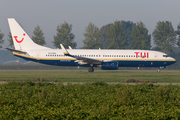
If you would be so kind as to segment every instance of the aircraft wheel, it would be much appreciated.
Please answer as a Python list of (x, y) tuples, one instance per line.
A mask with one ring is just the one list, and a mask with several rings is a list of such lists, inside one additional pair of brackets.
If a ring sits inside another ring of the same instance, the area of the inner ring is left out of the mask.
[(89, 67), (88, 72), (93, 72), (94, 71), (93, 67)]

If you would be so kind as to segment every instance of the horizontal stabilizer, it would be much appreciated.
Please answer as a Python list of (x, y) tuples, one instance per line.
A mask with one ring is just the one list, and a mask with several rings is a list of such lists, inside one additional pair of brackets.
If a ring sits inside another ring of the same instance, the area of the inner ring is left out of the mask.
[(26, 52), (18, 50), (8, 48), (4, 48), (6, 49), (13, 52), (23, 53), (27, 53)]

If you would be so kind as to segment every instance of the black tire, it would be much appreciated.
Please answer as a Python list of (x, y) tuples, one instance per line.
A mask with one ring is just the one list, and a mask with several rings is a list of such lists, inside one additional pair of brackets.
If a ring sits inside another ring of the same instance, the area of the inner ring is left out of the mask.
[(92, 66), (92, 72), (94, 72), (94, 68)]
[(93, 72), (94, 71), (93, 67), (89, 67), (88, 72)]

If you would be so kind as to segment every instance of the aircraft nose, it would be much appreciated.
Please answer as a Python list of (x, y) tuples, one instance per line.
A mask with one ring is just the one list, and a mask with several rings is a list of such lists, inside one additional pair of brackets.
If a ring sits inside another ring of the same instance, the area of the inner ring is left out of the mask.
[(175, 64), (176, 60), (176, 59), (171, 57), (171, 62), (172, 60)]
[(176, 62), (176, 59), (173, 58), (175, 62)]

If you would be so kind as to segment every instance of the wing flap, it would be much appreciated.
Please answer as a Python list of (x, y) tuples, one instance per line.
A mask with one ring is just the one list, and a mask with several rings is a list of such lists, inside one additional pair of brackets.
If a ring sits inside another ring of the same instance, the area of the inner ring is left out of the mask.
[(82, 61), (87, 63), (88, 64), (101, 64), (102, 61), (100, 60), (89, 58), (81, 57), (77, 57), (73, 56), (78, 60), (82, 60)]

